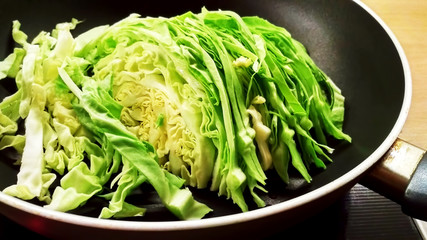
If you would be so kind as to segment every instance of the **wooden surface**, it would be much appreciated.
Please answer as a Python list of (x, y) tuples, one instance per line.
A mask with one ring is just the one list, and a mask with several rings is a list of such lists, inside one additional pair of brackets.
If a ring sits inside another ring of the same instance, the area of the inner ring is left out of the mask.
[(375, 12), (388, 26), (397, 38), (404, 50), (410, 66), (413, 83), (413, 89), (411, 106), (407, 120), (399, 137), (425, 150), (427, 149), (427, 0), (409, 0), (405, 1), (399, 0), (361, 0), (365, 4)]

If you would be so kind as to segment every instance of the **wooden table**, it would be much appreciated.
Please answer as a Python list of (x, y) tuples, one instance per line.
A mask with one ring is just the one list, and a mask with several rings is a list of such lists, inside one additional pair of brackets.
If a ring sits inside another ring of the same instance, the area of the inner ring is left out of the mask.
[(411, 106), (407, 120), (399, 137), (425, 150), (427, 149), (427, 0), (410, 0), (406, 1), (398, 0), (361, 0), (370, 8), (385, 22), (395, 35), (402, 46), (407, 57), (410, 66), (413, 83), (413, 89)]

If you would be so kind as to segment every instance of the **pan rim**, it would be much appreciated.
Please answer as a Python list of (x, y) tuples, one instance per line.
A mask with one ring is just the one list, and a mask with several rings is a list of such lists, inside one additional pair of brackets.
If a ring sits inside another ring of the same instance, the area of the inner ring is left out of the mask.
[(284, 212), (316, 200), (328, 194), (354, 180), (365, 172), (383, 156), (397, 138), (405, 123), (410, 109), (412, 94), (412, 79), (409, 64), (403, 49), (397, 38), (386, 24), (376, 13), (360, 0), (352, 0), (374, 18), (386, 32), (396, 48), (402, 64), (404, 75), (404, 82), (405, 86), (402, 106), (398, 118), (389, 134), (377, 149), (361, 163), (350, 171), (331, 182), (319, 188), (305, 194), (275, 205), (246, 212), (223, 216), (198, 220), (149, 222), (145, 221), (128, 221), (109, 219), (101, 219), (54, 211), (30, 203), (7, 195), (0, 191), (0, 202), (12, 207), (17, 208), (25, 212), (45, 218), (69, 224), (101, 229), (112, 229), (122, 231), (155, 232), (174, 231), (180, 231), (211, 228), (245, 222), (266, 217)]

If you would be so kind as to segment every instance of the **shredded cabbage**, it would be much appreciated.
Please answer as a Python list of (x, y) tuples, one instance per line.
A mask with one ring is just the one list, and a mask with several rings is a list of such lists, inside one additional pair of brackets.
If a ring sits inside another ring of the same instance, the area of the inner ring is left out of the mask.
[[(200, 219), (213, 210), (193, 198), (190, 188), (209, 189), (230, 199), (244, 211), (249, 210), (245, 194), (248, 190), (258, 207), (266, 206), (259, 193), (264, 192), (268, 171), (275, 171), (285, 183), (289, 183), (288, 166), (293, 166), (308, 183), (312, 180), (308, 170), (312, 166), (325, 169), (333, 150), (327, 143), (328, 136), (351, 143), (351, 138), (342, 131), (344, 116), (344, 97), (339, 89), (326, 74), (319, 69), (307, 53), (303, 45), (291, 37), (289, 32), (258, 17), (241, 17), (233, 11), (209, 11), (204, 8), (197, 14), (190, 12), (171, 18), (151, 18), (133, 14), (115, 24), (96, 27), (74, 37), (72, 31), (80, 22), (74, 19), (67, 23), (60, 23), (50, 33), (42, 32), (30, 42), (17, 21), (13, 22), (12, 36), (19, 46), (0, 63), (0, 79), (15, 78), (17, 90), (0, 103), (0, 149), (13, 148), (22, 155), (17, 183), (2, 190), (7, 194), (27, 200), (37, 198), (45, 203), (46, 208), (62, 211), (69, 211), (80, 207), (93, 197), (103, 198), (109, 203), (100, 212), (99, 218), (117, 218), (142, 216), (147, 212), (145, 208), (127, 202), (127, 196), (143, 184), (151, 184), (165, 206), (180, 219)], [(19, 131), (19, 121), (25, 122), (23, 131)], [(59, 176), (59, 185), (53, 184)]]

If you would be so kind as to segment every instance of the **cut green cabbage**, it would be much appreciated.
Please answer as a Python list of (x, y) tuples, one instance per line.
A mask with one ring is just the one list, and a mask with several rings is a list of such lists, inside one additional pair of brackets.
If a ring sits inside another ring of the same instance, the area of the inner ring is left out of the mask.
[[(22, 155), (17, 183), (2, 190), (7, 194), (27, 200), (37, 198), (45, 203), (46, 208), (61, 211), (68, 211), (78, 208), (94, 197), (104, 198), (108, 203), (100, 213), (99, 218), (144, 216), (146, 208), (126, 202), (127, 196), (143, 184), (151, 184), (165, 206), (180, 219), (200, 219), (213, 210), (193, 198), (190, 189), (209, 189), (233, 201), (243, 211), (249, 211), (245, 191), (259, 207), (266, 206), (259, 193), (266, 192), (267, 171), (275, 171), (285, 183), (289, 183), (289, 167), (295, 168), (308, 183), (312, 180), (309, 171), (311, 167), (325, 168), (333, 149), (326, 143), (329, 137), (351, 142), (351, 138), (342, 131), (344, 116), (344, 96), (328, 76), (319, 69), (307, 53), (303, 45), (294, 39), (286, 30), (258, 17), (241, 17), (232, 11), (209, 11), (203, 8), (200, 14), (190, 12), (171, 18), (142, 17), (136, 13), (114, 24), (96, 27), (74, 37), (71, 32), (80, 22), (74, 19), (68, 23), (59, 23), (51, 33), (42, 32), (29, 43), (17, 20), (13, 24), (12, 36), (19, 46), (0, 63), (0, 79), (14, 78), (18, 89), (0, 103), (0, 149), (13, 148)], [(25, 131), (19, 131), (19, 121), (24, 121)], [(59, 186), (52, 184), (59, 177)]]

